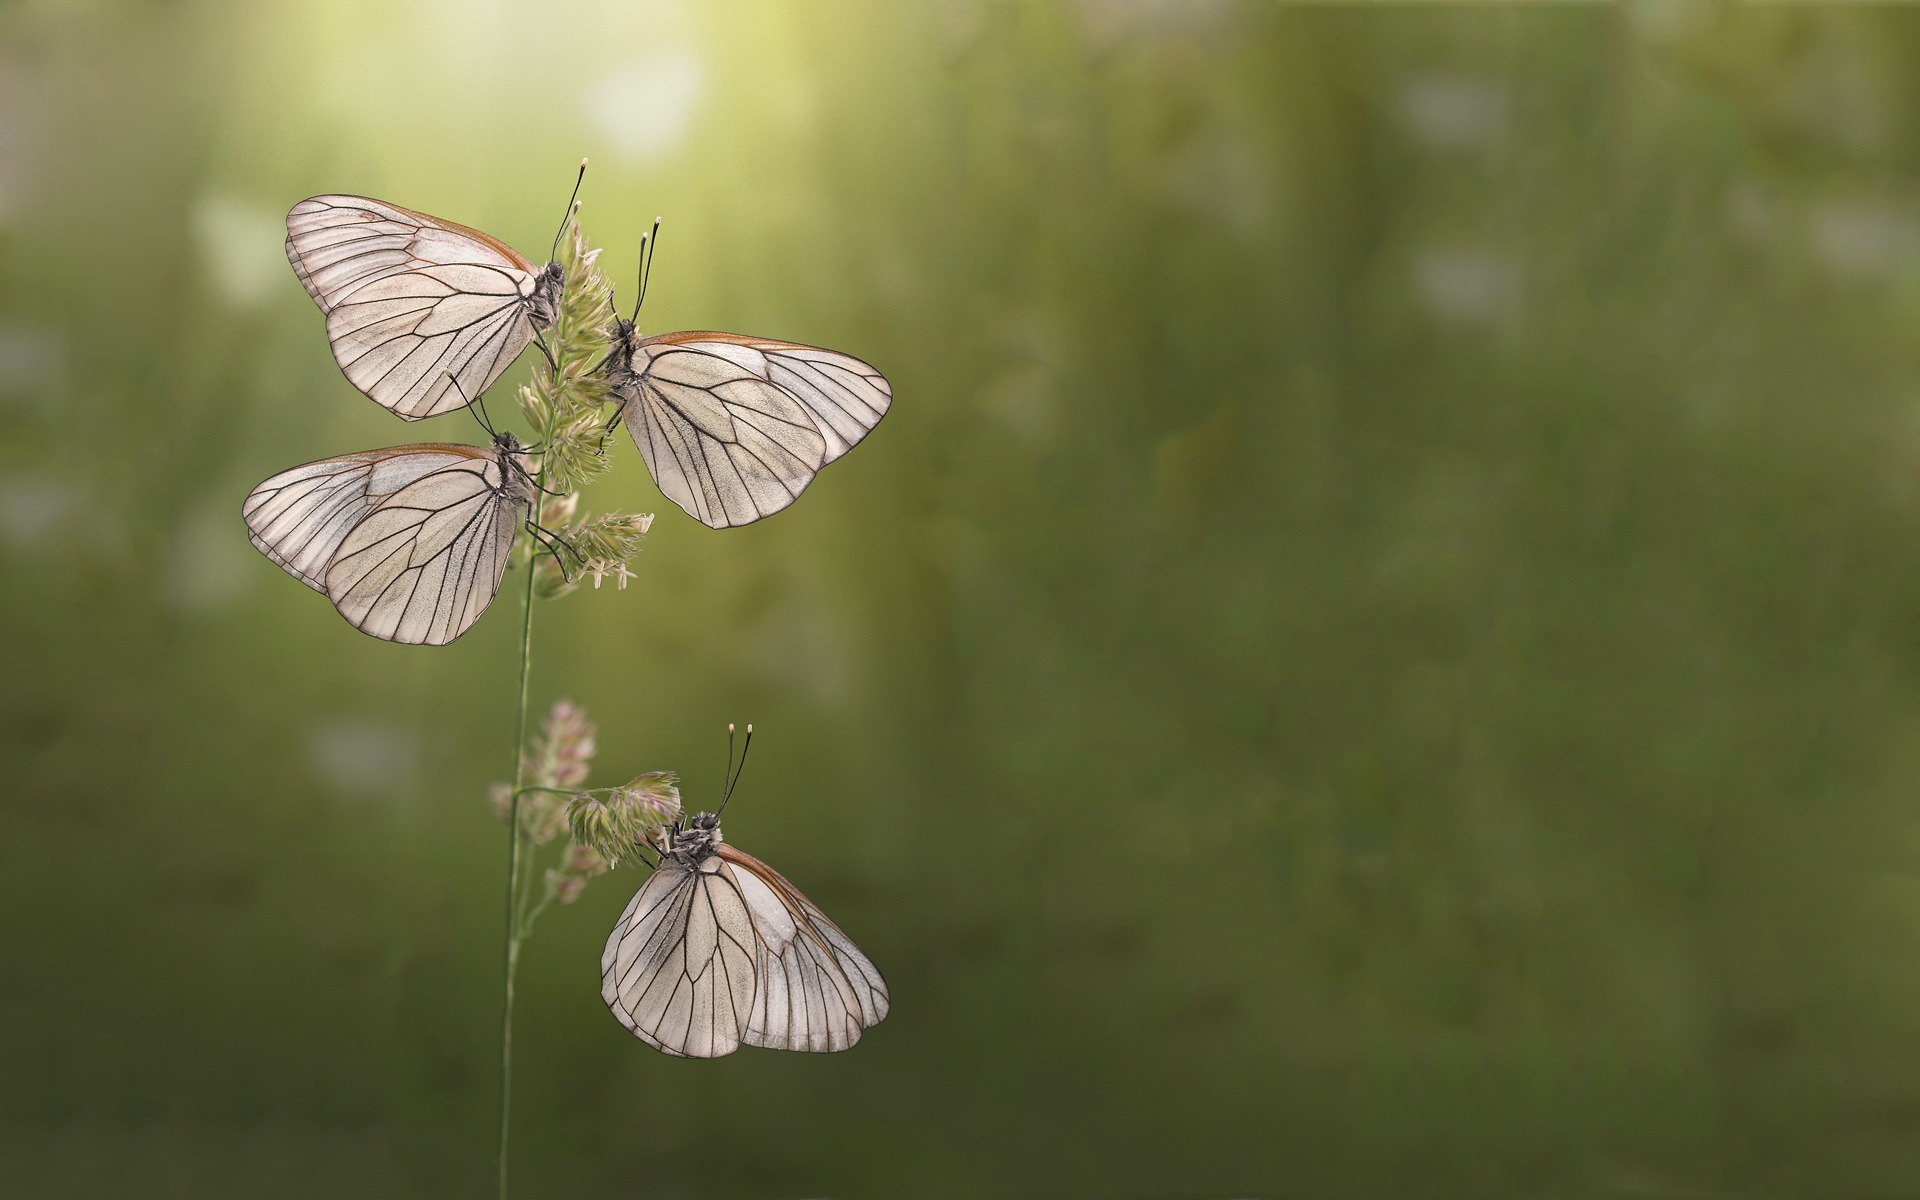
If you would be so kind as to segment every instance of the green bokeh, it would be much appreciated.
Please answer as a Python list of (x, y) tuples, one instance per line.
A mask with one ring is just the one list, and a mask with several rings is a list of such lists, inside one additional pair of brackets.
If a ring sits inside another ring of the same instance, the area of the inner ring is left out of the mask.
[(516, 588), (456, 647), (426, 651), (368, 640), (246, 546), (238, 502), (265, 475), (313, 457), (422, 438), (474, 439), (464, 415), (403, 427), (343, 381), (279, 246), (283, 210), (312, 192), (362, 191), (485, 228), (533, 255), (545, 249), (580, 154), (592, 155), (582, 220), (625, 294), (641, 231), (666, 216), (645, 328), (730, 328), (849, 349), (888, 372), (897, 404), (875, 435), (777, 519), (715, 534), (661, 500), (629, 444), (589, 505), (660, 512), (632, 588), (583, 590), (536, 612), (534, 697), (576, 699), (601, 726), (598, 784), (668, 768), (710, 803), (729, 719), (761, 731), (727, 833), (805, 887), (887, 971), (895, 1010), (853, 1053), (670, 1061), (627, 1037), (597, 997), (599, 946), (640, 875), (623, 870), (544, 920), (522, 966), (514, 1171), (522, 1197), (1901, 1196), (1920, 1189), (1920, 89), (1920, 11), (1672, 3), (1582, 8), (1294, 7), (1220, 0), (756, 4), (16, 3), (0, 8), (0, 534), (6, 817), (0, 860), (0, 1196), (476, 1197), (491, 1187), (501, 839), (484, 794), (510, 763)]

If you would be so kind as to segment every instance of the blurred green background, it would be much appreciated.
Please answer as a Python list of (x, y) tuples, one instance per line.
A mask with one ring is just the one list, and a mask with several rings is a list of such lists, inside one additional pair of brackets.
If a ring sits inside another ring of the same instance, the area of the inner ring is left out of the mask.
[(256, 481), (309, 458), (423, 438), (478, 440), (465, 415), (404, 427), (345, 383), (280, 249), (284, 209), (312, 192), (361, 191), (471, 224), (539, 255), (586, 153), (584, 225), (625, 292), (642, 229), (667, 218), (645, 328), (717, 327), (838, 347), (879, 363), (896, 388), (893, 414), (785, 515), (713, 533), (661, 500), (627, 439), (588, 506), (659, 511), (633, 587), (579, 592), (536, 612), (534, 703), (571, 696), (600, 724), (599, 784), (664, 767), (710, 804), (729, 719), (761, 732), (727, 832), (805, 887), (888, 973), (895, 1011), (851, 1053), (670, 1061), (625, 1035), (597, 997), (599, 947), (641, 874), (623, 870), (544, 919), (522, 964), (514, 1177), (525, 1197), (1905, 1196), (1920, 1186), (1920, 11), (1672, 3), (1573, 8), (1295, 7), (1214, 0), (757, 4), (13, 3), (0, 8), (0, 531), (6, 815), (0, 865), (0, 1194), (10, 1197), (471, 1197), (491, 1188), (502, 836), (483, 795), (510, 763), (517, 585), (453, 648), (400, 648), (364, 638), (247, 545), (238, 504)]

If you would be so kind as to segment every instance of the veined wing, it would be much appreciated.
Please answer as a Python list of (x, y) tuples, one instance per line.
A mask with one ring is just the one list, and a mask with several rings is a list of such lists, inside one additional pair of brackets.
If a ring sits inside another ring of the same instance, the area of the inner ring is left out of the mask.
[(740, 1046), (755, 997), (754, 935), (747, 907), (736, 887), (720, 878), (721, 861), (707, 858), (698, 871), (664, 858), (629, 904), (608, 939), (602, 958), (603, 999), (623, 1025), (648, 1044), (673, 1056), (707, 1058), (729, 1054)]
[(432, 443), (373, 450), (324, 459), (287, 470), (263, 482), (250, 493), (242, 507), (252, 542), (260, 551), (310, 588), (326, 593), (326, 569), (343, 540), (374, 508), (398, 491), (431, 472), (486, 458), (486, 452), (460, 444)]
[(837, 926), (781, 874), (749, 855), (723, 843), (716, 851), (727, 877), (746, 905), (757, 940), (755, 964), (759, 982), (743, 1039), (748, 1045), (799, 1051), (841, 1051), (855, 1044), (864, 1029), (879, 1023), (890, 1009), (889, 992), (878, 969)]
[(884, 415), (891, 402), (891, 386), (875, 367), (839, 352), (793, 343), (706, 331), (667, 334), (643, 340), (636, 347), (628, 365), (637, 382), (629, 386), (623, 418), (663, 493), (694, 517), (714, 528), (738, 526), (766, 517), (792, 503), (821, 469), (859, 442)]
[(288, 212), (286, 253), (298, 277), (327, 317), (327, 331), (337, 363), (357, 388), (404, 419), (420, 419), (459, 407), (490, 385), (531, 341), (534, 330), (523, 303), (535, 290), (539, 273), (520, 254), (485, 233), (384, 202), (359, 196), (329, 195), (305, 199)]
[(420, 265), (468, 263), (532, 278), (537, 269), (515, 250), (482, 231), (379, 200), (353, 195), (322, 195), (303, 200), (288, 212), (286, 252), (295, 272), (323, 311), (332, 309), (347, 293), (368, 280)]
[(526, 497), (524, 486), (503, 478), (499, 459), (481, 450), (471, 456), (429, 471), (385, 498), (345, 534), (324, 574), (325, 591), (342, 615), (370, 636), (411, 644), (445, 645), (464, 633), (488, 606), (498, 590)]

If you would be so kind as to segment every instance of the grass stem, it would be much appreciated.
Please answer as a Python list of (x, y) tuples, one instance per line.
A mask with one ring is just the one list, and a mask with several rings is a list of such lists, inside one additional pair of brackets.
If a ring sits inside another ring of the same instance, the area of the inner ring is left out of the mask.
[[(518, 815), (524, 784), (531, 648), (531, 629), (534, 600), (534, 564), (530, 558), (526, 566), (521, 630), (518, 693), (514, 741), (513, 792), (509, 806), (507, 825), (509, 837), (503, 943), (502, 1011), (500, 1041), (498, 1155), (498, 1193), (500, 1200), (507, 1199), (511, 1104), (514, 986), (522, 927), (519, 903), (522, 833)], [(538, 525), (544, 505), (544, 493), (536, 493), (531, 519)]]

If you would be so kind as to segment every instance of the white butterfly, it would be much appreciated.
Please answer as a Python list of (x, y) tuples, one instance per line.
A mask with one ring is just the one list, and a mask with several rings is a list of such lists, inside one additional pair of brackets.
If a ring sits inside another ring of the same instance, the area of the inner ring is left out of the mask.
[(565, 274), (558, 261), (537, 269), (509, 246), (480, 231), (378, 200), (352, 195), (321, 195), (301, 201), (288, 213), (286, 253), (298, 277), (324, 313), (334, 357), (349, 380), (366, 395), (406, 420), (422, 419), (461, 407), (496, 380), (556, 314)]
[[(633, 320), (616, 318), (614, 346), (604, 368), (624, 422), (663, 493), (693, 517), (716, 529), (745, 525), (791, 505), (823, 466), (845, 454), (879, 422), (891, 404), (891, 385), (876, 368), (847, 354), (802, 344), (712, 331), (675, 332), (640, 338)], [(634, 309), (643, 301), (652, 254), (643, 246), (646, 266)]]
[(742, 1045), (822, 1053), (847, 1049), (889, 1013), (889, 991), (877, 968), (825, 914), (773, 868), (723, 842), (716, 813), (701, 813), (684, 825), (677, 820), (664, 840), (660, 861), (614, 927), (602, 955), (602, 997), (622, 1024), (648, 1044), (673, 1056), (707, 1058), (729, 1054)]
[(537, 490), (523, 456), (525, 449), (510, 433), (501, 433), (489, 448), (443, 442), (407, 445), (323, 459), (278, 474), (253, 489), (242, 508), (254, 546), (296, 578), (325, 595), (349, 622), (374, 637), (410, 644), (444, 645), (466, 632), (498, 592), (512, 542)]

